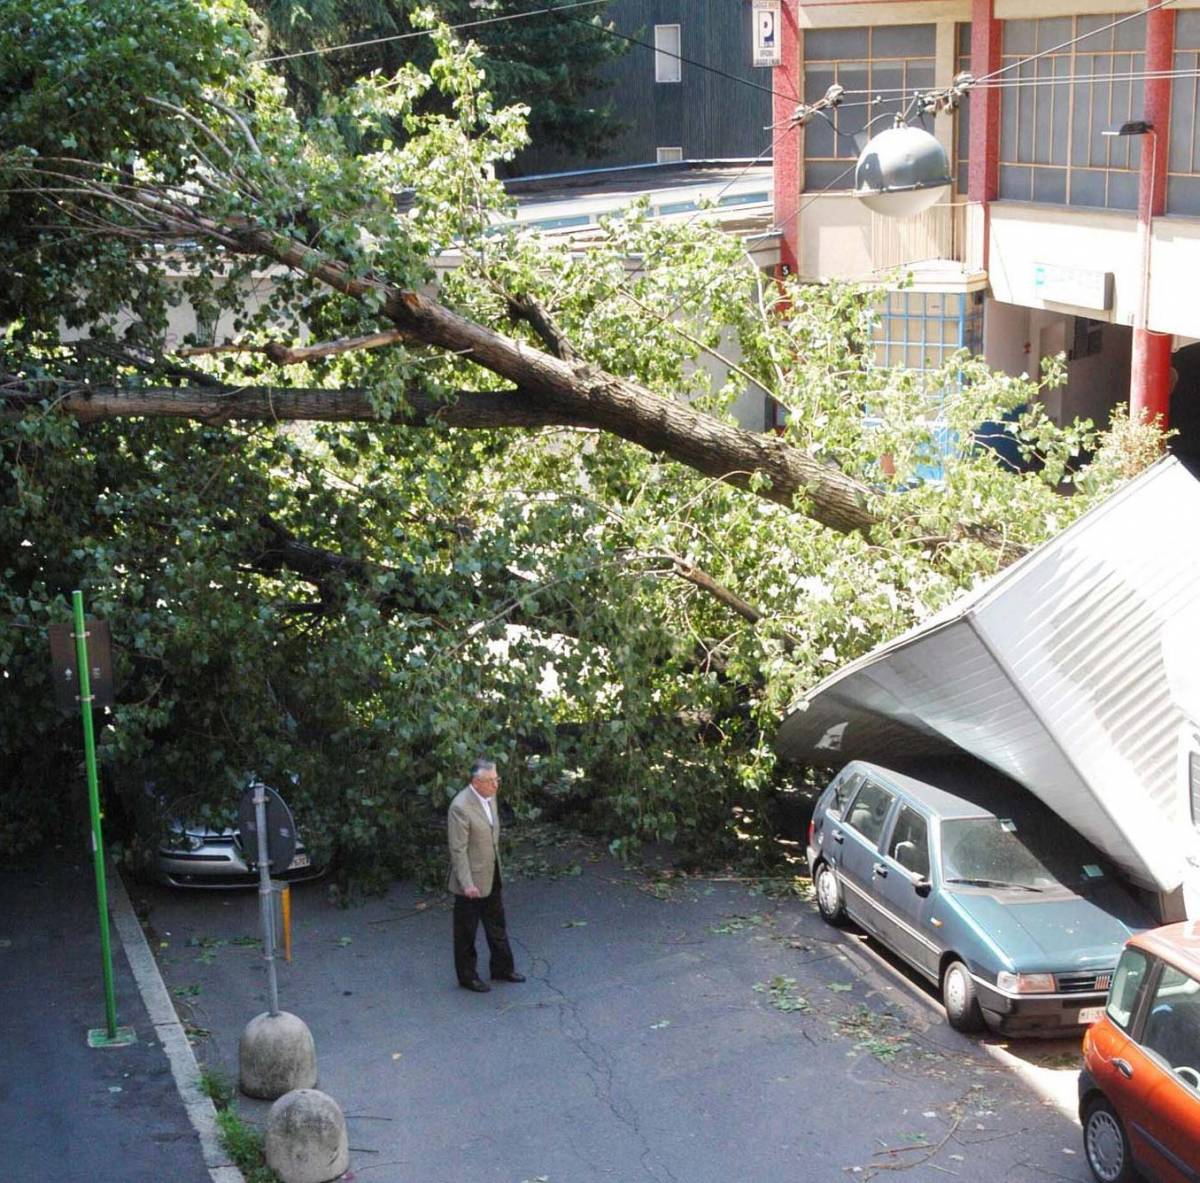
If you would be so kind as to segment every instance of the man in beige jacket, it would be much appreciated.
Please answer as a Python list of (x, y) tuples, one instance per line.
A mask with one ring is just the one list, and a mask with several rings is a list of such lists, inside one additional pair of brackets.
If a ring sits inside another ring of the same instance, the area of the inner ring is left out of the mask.
[(470, 783), (455, 796), (449, 808), (447, 825), (450, 860), (449, 890), (454, 894), (453, 931), (455, 969), (460, 987), (482, 993), (491, 989), (478, 975), (475, 943), (478, 924), (482, 920), (490, 956), (490, 977), (495, 981), (522, 982), (526, 978), (516, 971), (507, 933), (502, 894), (500, 855), (500, 821), (495, 799), (500, 782), (494, 762), (480, 759), (472, 766)]

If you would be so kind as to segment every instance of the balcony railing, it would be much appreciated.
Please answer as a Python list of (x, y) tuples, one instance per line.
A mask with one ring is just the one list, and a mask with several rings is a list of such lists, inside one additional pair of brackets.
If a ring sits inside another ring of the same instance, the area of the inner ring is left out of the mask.
[(911, 218), (891, 218), (871, 213), (871, 257), (876, 272), (883, 272), (934, 263), (967, 263), (967, 202), (938, 204)]

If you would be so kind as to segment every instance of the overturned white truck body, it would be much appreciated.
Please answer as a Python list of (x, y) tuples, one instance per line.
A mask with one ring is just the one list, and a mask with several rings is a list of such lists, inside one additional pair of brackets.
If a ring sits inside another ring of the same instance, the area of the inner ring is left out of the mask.
[(1200, 917), (1200, 480), (1191, 468), (1167, 457), (1059, 535), (923, 624), (855, 661), (814, 687), (786, 716), (775, 743), (782, 756), (801, 762), (836, 765), (858, 757), (888, 765), (904, 759), (967, 753), (995, 767), (1034, 793), (1112, 859), (1136, 884), (1156, 894), (1163, 920)]

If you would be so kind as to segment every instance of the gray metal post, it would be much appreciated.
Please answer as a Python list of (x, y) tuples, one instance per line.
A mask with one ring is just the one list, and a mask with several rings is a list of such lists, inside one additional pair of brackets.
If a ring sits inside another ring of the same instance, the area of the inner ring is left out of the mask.
[(272, 1017), (279, 1014), (277, 981), (274, 955), (275, 941), (271, 883), (267, 839), (266, 806), (267, 799), (264, 785), (259, 783), (255, 785), (254, 803), (258, 841), (259, 887), (260, 910), (263, 929), (264, 953), (267, 964), (269, 987), (269, 1012)]

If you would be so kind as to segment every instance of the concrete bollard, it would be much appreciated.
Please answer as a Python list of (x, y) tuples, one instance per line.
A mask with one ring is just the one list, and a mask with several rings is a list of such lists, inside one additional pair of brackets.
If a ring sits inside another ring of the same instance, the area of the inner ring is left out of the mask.
[(348, 1143), (345, 1118), (338, 1104), (326, 1094), (313, 1089), (299, 1089), (287, 1093), (274, 1102), (267, 1117), (264, 1146), (267, 1165), (276, 1172), (285, 1183), (326, 1183), (344, 1173), (349, 1167)]
[(310, 1031), (301, 1019), (286, 1011), (274, 1015), (263, 1013), (251, 1019), (244, 1029), (239, 1042), (239, 1077), (241, 1091), (251, 1097), (272, 1100), (295, 1089), (311, 1089), (317, 1082), (315, 1046)]

